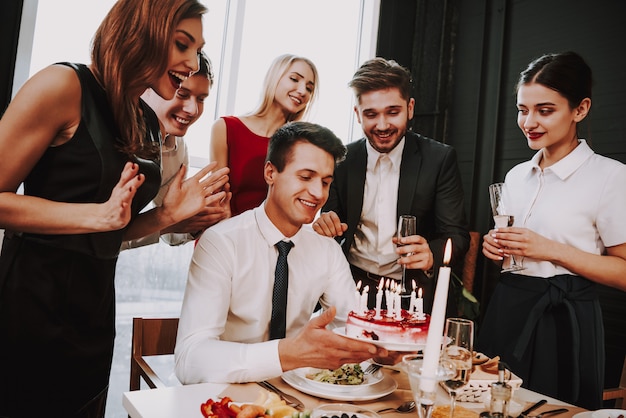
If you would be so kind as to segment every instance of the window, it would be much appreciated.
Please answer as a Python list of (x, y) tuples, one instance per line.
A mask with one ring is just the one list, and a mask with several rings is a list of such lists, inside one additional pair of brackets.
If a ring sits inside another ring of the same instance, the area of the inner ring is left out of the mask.
[[(212, 61), (216, 74), (216, 82), (206, 103), (204, 115), (189, 129), (186, 139), (189, 145), (193, 166), (200, 167), (208, 162), (210, 127), (215, 119), (223, 115), (246, 113), (254, 108), (260, 96), (262, 80), (273, 58), (287, 52), (305, 56), (318, 66), (320, 94), (310, 120), (328, 127), (346, 142), (361, 136), (353, 117), (352, 94), (347, 85), (356, 67), (365, 60), (374, 56), (380, 0), (270, 0), (256, 1), (234, 0), (203, 0), (209, 10), (204, 19), (205, 51)], [(189, 243), (176, 248), (161, 244), (124, 251), (119, 257), (116, 280), (117, 302), (117, 335), (107, 411), (107, 417), (126, 417), (121, 402), (121, 393), (128, 390), (131, 324), (133, 316), (178, 316), (193, 246)], [(16, 71), (14, 92), (30, 76), (46, 66), (59, 61), (89, 62), (90, 42), (95, 29), (116, 0), (85, 1), (81, 0), (25, 0)]]

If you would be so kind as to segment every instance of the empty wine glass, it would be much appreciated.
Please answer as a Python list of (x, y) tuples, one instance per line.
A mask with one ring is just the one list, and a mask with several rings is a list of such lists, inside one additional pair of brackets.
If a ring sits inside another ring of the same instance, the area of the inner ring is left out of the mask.
[(419, 418), (431, 418), (437, 394), (437, 383), (450, 379), (455, 376), (456, 370), (454, 364), (445, 359), (441, 359), (433, 375), (427, 377), (423, 373), (423, 359), (420, 355), (410, 354), (404, 356), (402, 363), (408, 375), (410, 385), (416, 405)]
[(443, 382), (448, 390), (450, 395), (450, 418), (453, 418), (456, 402), (457, 390), (468, 384), (470, 377), (472, 368), (473, 348), (474, 324), (471, 320), (460, 318), (448, 318), (446, 322), (444, 334), (448, 342), (442, 353), (442, 358), (452, 363), (455, 367), (455, 375)]
[[(496, 228), (501, 228), (514, 225), (514, 216), (510, 213), (510, 209), (507, 205), (505, 183), (494, 183), (489, 186), (489, 192), (493, 218)], [(511, 254), (510, 257), (511, 263), (509, 267), (505, 267), (500, 271), (504, 272), (509, 272), (523, 270), (522, 260), (518, 263), (515, 257)]]
[[(416, 234), (416, 217), (411, 215), (401, 215), (399, 218), (397, 232), (397, 238), (406, 237)], [(402, 265), (401, 295), (408, 298), (408, 294), (406, 284), (406, 265)], [(403, 255), (404, 257), (412, 255), (412, 253), (407, 253)], [(398, 242), (397, 246), (402, 246), (407, 244), (401, 244)]]

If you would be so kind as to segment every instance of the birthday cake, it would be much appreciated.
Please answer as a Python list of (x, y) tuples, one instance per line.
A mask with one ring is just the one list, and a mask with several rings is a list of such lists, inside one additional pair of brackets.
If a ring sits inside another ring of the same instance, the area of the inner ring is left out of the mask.
[(426, 343), (430, 321), (430, 316), (425, 314), (419, 315), (416, 313), (411, 313), (406, 310), (402, 309), (400, 315), (394, 314), (388, 317), (386, 309), (380, 310), (380, 315), (376, 318), (376, 310), (371, 309), (360, 313), (353, 311), (349, 313), (346, 324), (346, 336), (350, 337), (396, 344), (408, 344), (425, 345)]

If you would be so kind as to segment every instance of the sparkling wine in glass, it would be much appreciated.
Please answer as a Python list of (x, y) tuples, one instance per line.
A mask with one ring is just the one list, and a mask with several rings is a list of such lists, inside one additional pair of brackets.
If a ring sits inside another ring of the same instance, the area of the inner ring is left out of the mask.
[[(411, 215), (401, 215), (399, 218), (397, 232), (397, 238), (411, 236), (416, 234), (416, 217)], [(409, 296), (406, 285), (406, 265), (402, 265), (402, 269), (401, 292), (402, 296), (407, 297)], [(404, 257), (412, 255), (412, 253), (408, 253), (403, 255)], [(398, 243), (397, 245), (400, 246), (406, 245)]]
[(444, 381), (443, 382), (450, 395), (450, 418), (453, 418), (456, 401), (457, 391), (465, 386), (469, 383), (472, 368), (473, 348), (474, 324), (471, 320), (460, 318), (448, 318), (446, 322), (444, 334), (448, 342), (442, 353), (442, 358), (453, 364), (456, 372), (454, 376)]
[[(489, 186), (489, 192), (493, 218), (496, 228), (501, 228), (511, 226), (514, 224), (514, 216), (510, 214), (509, 209), (507, 208), (505, 196), (505, 183), (494, 183)], [(521, 261), (518, 263), (516, 259), (513, 255), (510, 255), (511, 262), (510, 266), (502, 269), (501, 272), (507, 272), (523, 270), (524, 268)]]
[(420, 355), (410, 354), (403, 356), (402, 363), (408, 375), (410, 385), (416, 405), (419, 418), (431, 418), (437, 394), (436, 388), (438, 383), (449, 379), (455, 376), (456, 371), (454, 365), (445, 359), (441, 359), (434, 375), (426, 376), (423, 373), (423, 359)]

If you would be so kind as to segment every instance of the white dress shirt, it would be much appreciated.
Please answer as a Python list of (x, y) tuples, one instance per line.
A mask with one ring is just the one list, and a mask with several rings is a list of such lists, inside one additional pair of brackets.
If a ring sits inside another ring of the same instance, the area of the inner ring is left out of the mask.
[[(583, 139), (579, 145), (567, 156), (553, 165), (542, 170), (539, 166), (543, 151), (537, 152), (531, 160), (520, 164), (511, 169), (505, 179), (507, 197), (511, 199), (515, 226), (525, 227), (549, 239), (570, 245), (583, 251), (599, 255), (604, 253), (606, 247), (626, 243), (626, 223), (623, 218), (626, 211), (626, 166), (620, 162), (594, 153)], [(523, 265), (526, 269), (515, 273), (529, 276), (550, 277), (561, 274), (573, 274), (565, 268), (547, 261), (523, 258)]]
[(368, 272), (396, 279), (401, 279), (401, 268), (397, 263), (398, 257), (392, 239), (397, 231), (397, 209), (400, 168), (405, 140), (404, 137), (396, 147), (388, 153), (380, 153), (371, 146), (369, 142), (366, 142), (367, 158), (367, 167), (362, 210), (360, 220), (355, 232), (353, 244), (350, 249), (348, 256), (350, 263)]
[(288, 254), (289, 276), (286, 337), (294, 336), (309, 322), (318, 299), (324, 309), (336, 305), (337, 315), (331, 326), (343, 326), (349, 312), (353, 307), (356, 288), (346, 259), (338, 243), (331, 238), (320, 236), (308, 225), (303, 226), (294, 236), (287, 238), (271, 223), (262, 205), (232, 218), (223, 221), (206, 230), (198, 242), (191, 263), (180, 319), (175, 353), (177, 378), (184, 384), (203, 382), (245, 382), (262, 380), (278, 376), (283, 372), (278, 354), (278, 340), (268, 341), (275, 268), (278, 254), (275, 244), (282, 239), (292, 241), (294, 246)]

